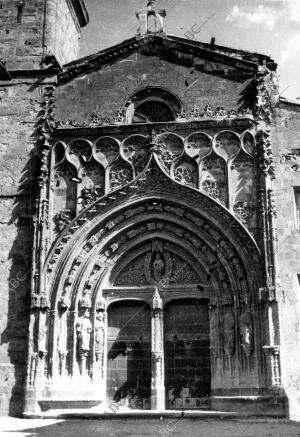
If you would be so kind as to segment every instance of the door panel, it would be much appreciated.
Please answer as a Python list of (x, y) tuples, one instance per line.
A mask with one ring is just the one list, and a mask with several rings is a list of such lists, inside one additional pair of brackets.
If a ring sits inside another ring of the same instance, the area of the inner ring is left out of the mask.
[(150, 409), (151, 371), (151, 326), (150, 309), (147, 304), (128, 301), (116, 304), (110, 307), (108, 313), (108, 349), (107, 380), (107, 397), (110, 402), (116, 402), (135, 409)]
[(192, 300), (174, 301), (166, 306), (165, 315), (165, 375), (166, 397), (166, 407), (170, 409), (200, 409), (209, 407), (208, 401), (208, 397), (210, 393), (210, 361), (209, 338), (209, 323), (207, 303), (200, 301)]

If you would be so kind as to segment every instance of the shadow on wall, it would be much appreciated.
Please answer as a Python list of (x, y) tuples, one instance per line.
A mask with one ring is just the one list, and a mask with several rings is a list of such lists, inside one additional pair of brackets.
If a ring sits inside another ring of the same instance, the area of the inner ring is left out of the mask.
[[(10, 362), (3, 366), (3, 373), (0, 377), (0, 415), (21, 416), (24, 410), (26, 370), (28, 343), (27, 339), (30, 313), (30, 289), (31, 255), (33, 236), (33, 205), (36, 189), (35, 184), (35, 178), (37, 166), (37, 147), (36, 145), (22, 171), (22, 176), (19, 182), (17, 194), (12, 200), (12, 213), (6, 224), (7, 234), (3, 236), (4, 239), (11, 236), (11, 244), (7, 262), (9, 266), (9, 277), (8, 282), (9, 296), (2, 296), (5, 303), (8, 299), (7, 318), (7, 326), (1, 334), (1, 345), (5, 355), (5, 349), (2, 345), (7, 345), (7, 352)], [(37, 128), (31, 138), (37, 145)]]

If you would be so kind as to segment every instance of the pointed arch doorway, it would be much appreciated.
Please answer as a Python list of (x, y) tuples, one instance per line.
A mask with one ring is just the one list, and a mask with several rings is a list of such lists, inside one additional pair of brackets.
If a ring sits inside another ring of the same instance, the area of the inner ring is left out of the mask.
[[(140, 244), (131, 248), (121, 256), (111, 272), (110, 287), (101, 291), (108, 304), (107, 311), (107, 403), (133, 409), (174, 410), (204, 408), (208, 406), (208, 397), (210, 393), (210, 363), (208, 306), (211, 284), (205, 283), (206, 274), (200, 264), (182, 247), (169, 241), (167, 237), (156, 232)], [(199, 283), (203, 283), (203, 290), (199, 290)]]

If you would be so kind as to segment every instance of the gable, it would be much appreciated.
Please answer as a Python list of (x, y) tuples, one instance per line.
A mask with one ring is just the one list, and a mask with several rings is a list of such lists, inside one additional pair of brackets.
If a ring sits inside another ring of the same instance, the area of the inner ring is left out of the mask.
[(255, 102), (254, 72), (239, 69), (233, 66), (199, 57), (195, 57), (191, 60), (190, 55), (170, 51), (163, 58), (157, 53), (144, 53), (137, 52), (93, 70), (68, 82), (59, 84), (56, 95), (57, 108), (56, 113), (58, 119), (63, 121), (71, 119), (79, 123), (89, 120), (91, 113), (95, 112), (101, 116), (108, 115), (110, 118), (121, 109), (128, 100), (130, 96), (140, 89), (152, 86), (162, 87), (177, 95), (186, 111), (190, 111), (195, 105), (202, 109), (208, 104), (214, 109), (219, 106), (230, 109), (253, 107)]

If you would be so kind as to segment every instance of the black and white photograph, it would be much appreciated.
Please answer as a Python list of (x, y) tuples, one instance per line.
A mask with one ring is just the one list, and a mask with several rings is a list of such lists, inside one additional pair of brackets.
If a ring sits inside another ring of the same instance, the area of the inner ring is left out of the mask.
[(8, 437), (300, 437), (300, 0), (0, 0), (0, 435)]

